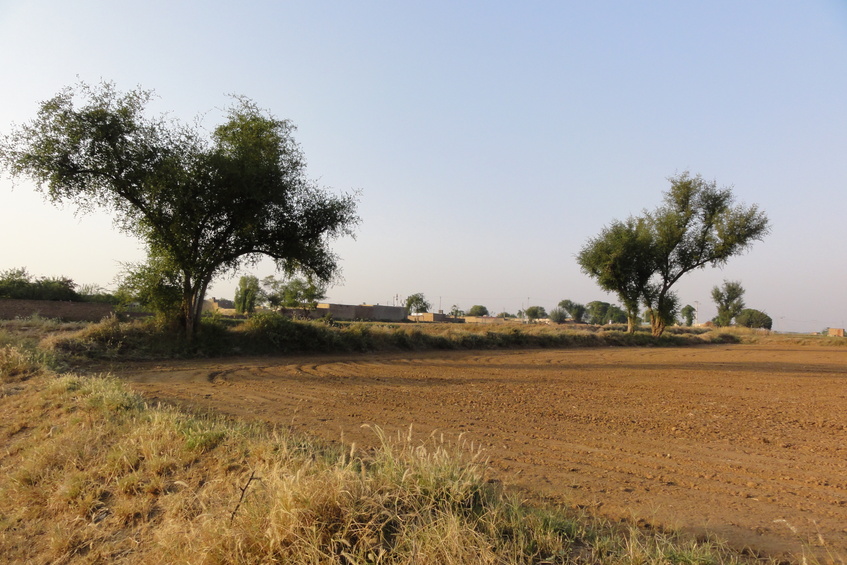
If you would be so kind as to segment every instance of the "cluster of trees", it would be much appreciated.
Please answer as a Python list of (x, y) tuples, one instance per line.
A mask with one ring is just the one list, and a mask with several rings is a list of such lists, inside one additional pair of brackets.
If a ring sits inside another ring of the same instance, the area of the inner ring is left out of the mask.
[(770, 316), (763, 312), (755, 309), (745, 308), (744, 296), (745, 290), (739, 281), (725, 281), (721, 287), (715, 286), (712, 290), (712, 297), (717, 307), (717, 316), (711, 321), (718, 326), (728, 326), (734, 324), (740, 326), (752, 328), (762, 328), (770, 330), (773, 322)]
[(559, 302), (558, 307), (550, 312), (550, 320), (556, 323), (562, 323), (568, 319), (578, 323), (587, 323), (597, 325), (604, 325), (610, 323), (626, 323), (627, 320), (626, 313), (616, 305), (601, 301), (593, 301), (584, 305), (567, 299)]
[(235, 293), (234, 304), (237, 313), (249, 314), (254, 312), (257, 306), (267, 305), (272, 309), (289, 308), (302, 308), (305, 314), (317, 307), (318, 302), (326, 297), (326, 286), (314, 279), (302, 277), (294, 277), (287, 279), (278, 279), (271, 275), (264, 278), (260, 281), (256, 276), (241, 276)]
[(224, 122), (209, 133), (199, 123), (185, 124), (163, 117), (149, 117), (144, 112), (154, 93), (140, 89), (121, 94), (111, 82), (92, 86), (83, 83), (66, 89), (41, 104), (36, 118), (0, 139), (0, 164), (15, 177), (28, 176), (53, 203), (70, 202), (83, 212), (99, 206), (113, 212), (118, 228), (141, 239), (146, 245), (148, 260), (141, 265), (129, 265), (124, 287), (135, 290), (161, 313), (174, 319), (190, 339), (197, 330), (205, 292), (213, 279), (226, 273), (233, 273), (267, 255), (287, 276), (300, 272), (324, 284), (332, 280), (338, 271), (337, 259), (328, 246), (333, 238), (350, 234), (357, 223), (355, 195), (332, 196), (305, 176), (305, 159), (293, 136), (294, 126), (267, 113), (247, 98), (235, 97)]
[(77, 285), (72, 279), (63, 276), (57, 277), (35, 277), (24, 267), (8, 269), (0, 272), (0, 298), (39, 300), (75, 301), (116, 303), (120, 302), (120, 297), (112, 294), (96, 285)]
[(679, 300), (672, 288), (686, 273), (709, 265), (722, 266), (733, 256), (743, 252), (769, 232), (769, 220), (757, 207), (735, 204), (731, 188), (717, 188), (717, 184), (686, 172), (669, 179), (671, 186), (664, 196), (664, 203), (654, 210), (623, 221), (615, 220), (598, 235), (587, 242), (576, 258), (583, 271), (596, 280), (601, 288), (617, 294), (627, 314), (629, 332), (633, 332), (638, 319), (639, 306), (643, 304), (648, 311), (653, 336), (660, 336), (667, 325), (673, 322), (680, 310)]

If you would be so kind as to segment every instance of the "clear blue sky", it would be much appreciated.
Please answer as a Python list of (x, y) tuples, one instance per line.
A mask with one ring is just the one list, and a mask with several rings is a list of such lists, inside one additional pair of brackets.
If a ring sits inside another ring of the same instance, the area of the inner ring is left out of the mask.
[[(154, 88), (159, 97), (153, 109), (187, 121), (202, 113), (209, 128), (217, 124), (228, 93), (243, 94), (298, 126), (297, 137), (309, 161), (309, 174), (334, 191), (361, 190), (359, 237), (336, 242), (345, 282), (329, 290), (329, 300), (344, 303), (391, 303), (393, 296), (422, 292), (438, 307), (485, 305), (492, 311), (516, 311), (528, 304), (552, 308), (562, 299), (616, 301), (580, 272), (573, 256), (609, 222), (658, 205), (669, 176), (686, 170), (734, 187), (738, 200), (763, 207), (773, 222), (773, 234), (721, 270), (709, 268), (686, 277), (676, 286), (683, 304), (699, 302), (701, 322), (715, 314), (709, 290), (726, 279), (742, 281), (748, 306), (768, 311), (779, 330), (810, 331), (847, 325), (847, 265), (844, 242), (847, 196), (847, 1), (837, 0), (518, 2), (250, 2), (149, 2), (0, 0), (0, 133), (35, 116), (38, 103), (75, 81), (112, 80), (122, 89)], [(0, 177), (0, 269), (25, 266), (35, 275), (66, 275), (78, 282), (111, 286), (122, 262), (144, 258), (138, 242), (115, 231), (106, 214), (78, 216), (45, 203), (27, 181), (16, 184)], [(215, 282), (210, 295), (232, 297), (237, 277)], [(274, 273), (270, 262), (250, 272), (261, 277)]]

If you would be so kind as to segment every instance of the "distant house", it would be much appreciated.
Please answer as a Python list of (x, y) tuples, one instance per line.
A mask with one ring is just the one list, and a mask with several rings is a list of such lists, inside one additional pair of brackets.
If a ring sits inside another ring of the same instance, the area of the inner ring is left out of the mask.
[(428, 312), (423, 313), (408, 314), (408, 320), (416, 322), (463, 322), (463, 318), (455, 318), (441, 312), (436, 313)]
[[(285, 308), (279, 309), (280, 313), (291, 317), (318, 319), (328, 315), (337, 320), (354, 321), (358, 320), (367, 321), (400, 322), (406, 320), (406, 311), (404, 307), (380, 305), (347, 305), (341, 304), (319, 303), (313, 308)], [(204, 301), (203, 312), (217, 313), (226, 316), (236, 316), (233, 300), (217, 299), (213, 297)], [(257, 312), (267, 309), (262, 307), (256, 307)]]
[(348, 305), (324, 303), (319, 303), (314, 311), (315, 317), (322, 317), (328, 314), (338, 320), (354, 320), (373, 321), (396, 322), (404, 320), (406, 316), (406, 312), (405, 307), (381, 305), (370, 305), (366, 304), (356, 305)]
[(235, 309), (234, 301), (222, 298), (216, 300), (213, 296), (212, 300), (217, 302), (218, 307), (222, 309)]
[(203, 301), (202, 312), (218, 313), (218, 314), (231, 316), (236, 314), (233, 300), (223, 299), (217, 299), (213, 297), (210, 299), (206, 299)]
[(483, 316), (466, 316), (462, 318), (466, 323), (485, 324), (503, 324), (508, 322), (513, 321), (506, 318), (501, 317)]
[(833, 337), (845, 337), (845, 329), (843, 328), (828, 328), (827, 335)]

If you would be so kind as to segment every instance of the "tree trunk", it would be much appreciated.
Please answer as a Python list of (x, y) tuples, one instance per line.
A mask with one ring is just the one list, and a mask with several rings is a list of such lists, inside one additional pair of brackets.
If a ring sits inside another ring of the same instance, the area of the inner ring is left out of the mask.
[(192, 323), (188, 326), (189, 330), (187, 334), (188, 340), (190, 343), (199, 330), (202, 316), (202, 310), (208, 282), (202, 282), (198, 290), (192, 292)]
[(637, 318), (636, 318), (632, 316), (628, 316), (627, 319), (627, 333), (630, 334), (634, 334), (637, 323)]
[[(198, 330), (202, 313), (203, 301), (208, 283), (206, 282), (192, 284), (191, 280), (188, 276), (184, 276), (183, 293), (181, 312), (182, 317), (181, 322), (182, 328), (185, 333), (186, 339), (189, 344), (193, 342), (195, 336)], [(200, 288), (195, 288), (196, 284)]]
[(664, 321), (661, 316), (656, 313), (652, 312), (651, 315), (651, 329), (653, 337), (661, 337), (665, 329), (666, 325)]

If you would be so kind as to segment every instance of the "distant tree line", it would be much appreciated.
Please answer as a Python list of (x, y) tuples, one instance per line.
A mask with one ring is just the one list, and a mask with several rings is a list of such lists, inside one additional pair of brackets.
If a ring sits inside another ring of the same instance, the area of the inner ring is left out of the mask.
[(95, 285), (78, 285), (71, 279), (65, 276), (53, 277), (34, 277), (24, 268), (13, 268), (0, 272), (0, 298), (38, 300), (118, 303), (118, 298)]

